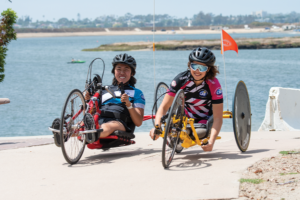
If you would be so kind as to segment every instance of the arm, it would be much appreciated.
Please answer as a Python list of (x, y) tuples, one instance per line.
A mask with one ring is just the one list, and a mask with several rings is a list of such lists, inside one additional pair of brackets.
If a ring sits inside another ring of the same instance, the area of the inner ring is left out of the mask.
[[(142, 108), (136, 108), (132, 107), (134, 108), (128, 109), (128, 110), (130, 114), (130, 116), (134, 124), (139, 127), (140, 126), (142, 125), (144, 114), (144, 109)], [(126, 107), (130, 107), (131, 103), (129, 100), (129, 96), (125, 93), (121, 96), (121, 101), (126, 103)]]
[(213, 114), (213, 123), (211, 131), (210, 139), (208, 144), (203, 146), (202, 147), (204, 151), (212, 151), (215, 141), (221, 129), (223, 121), (223, 103), (219, 104), (212, 104)]
[[(174, 97), (167, 94), (164, 98), (162, 103), (159, 108), (156, 114), (155, 121), (155, 125), (157, 125), (157, 123), (160, 127), (161, 126), (161, 122), (160, 121), (163, 116), (164, 115), (166, 114), (168, 110), (171, 106), (174, 99)], [(155, 140), (159, 138), (159, 136), (154, 134), (154, 130), (156, 129), (152, 128), (150, 131), (150, 137), (153, 139), (155, 136)]]

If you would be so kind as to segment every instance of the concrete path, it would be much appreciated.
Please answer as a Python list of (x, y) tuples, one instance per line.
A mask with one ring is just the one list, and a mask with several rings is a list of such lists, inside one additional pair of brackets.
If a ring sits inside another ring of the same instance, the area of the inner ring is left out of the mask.
[(38, 146), (50, 144), (53, 144), (54, 142), (52, 134), (51, 136), (36, 136), (18, 137), (4, 137), (0, 138), (0, 151), (2, 150), (15, 149), (27, 147)]
[(185, 150), (180, 154), (176, 154), (169, 170), (164, 170), (161, 163), (161, 154), (162, 140), (154, 142), (144, 133), (136, 133), (136, 144), (131, 146), (112, 149), (108, 151), (86, 149), (80, 162), (74, 166), (65, 162), (61, 150), (53, 144), (49, 145), (0, 151), (0, 167), (1, 171), (0, 186), (0, 193), (4, 200), (17, 199), (44, 200), (62, 199), (67, 200), (98, 199), (117, 200), (121, 199), (140, 200), (188, 200), (211, 199), (234, 199), (238, 197), (240, 174), (250, 165), (263, 158), (278, 154), (282, 150), (289, 150), (300, 147), (300, 132), (253, 132), (249, 149), (246, 153), (241, 153), (237, 147), (232, 133), (220, 133), (222, 139), (216, 142), (213, 152), (204, 153), (199, 146)]

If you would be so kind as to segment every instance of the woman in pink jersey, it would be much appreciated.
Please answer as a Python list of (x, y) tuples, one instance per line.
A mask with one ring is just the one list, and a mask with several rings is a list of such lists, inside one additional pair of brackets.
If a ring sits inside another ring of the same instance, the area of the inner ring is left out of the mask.
[[(214, 64), (216, 59), (214, 54), (208, 49), (204, 47), (200, 47), (193, 50), (189, 55), (188, 70), (177, 75), (171, 83), (168, 92), (165, 96), (156, 114), (155, 124), (160, 124), (161, 117), (166, 114), (171, 105), (178, 90), (183, 88), (185, 95), (185, 113), (187, 117), (195, 119), (195, 126), (204, 128), (209, 117), (213, 115), (213, 123), (209, 143), (206, 145), (202, 146), (204, 151), (212, 151), (216, 139), (220, 131), (223, 121), (223, 97), (221, 85), (216, 77), (215, 77), (219, 72)], [(155, 140), (159, 138), (159, 133), (154, 134), (156, 130), (153, 128), (150, 132), (150, 137)]]

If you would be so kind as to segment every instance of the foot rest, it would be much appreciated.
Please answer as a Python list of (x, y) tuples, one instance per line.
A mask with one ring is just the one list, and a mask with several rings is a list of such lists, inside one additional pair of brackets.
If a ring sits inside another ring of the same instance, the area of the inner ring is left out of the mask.
[(117, 131), (113, 131), (115, 132), (110, 135), (115, 135), (121, 137), (127, 138), (130, 139), (134, 139), (135, 137), (135, 135), (133, 133), (119, 130), (115, 130)]

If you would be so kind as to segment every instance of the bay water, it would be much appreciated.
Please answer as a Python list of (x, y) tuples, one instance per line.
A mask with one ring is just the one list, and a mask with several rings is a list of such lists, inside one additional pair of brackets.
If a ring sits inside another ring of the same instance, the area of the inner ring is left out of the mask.
[[(11, 99), (11, 104), (0, 105), (0, 116), (1, 122), (0, 137), (47, 135), (53, 134), (48, 129), (54, 118), (60, 117), (64, 102), (70, 91), (76, 88), (83, 90), (85, 85), (86, 75), (89, 64), (94, 58), (101, 57), (105, 62), (104, 84), (110, 85), (113, 77), (111, 73), (112, 67), (111, 63), (114, 56), (122, 52), (83, 52), (82, 49), (96, 47), (102, 44), (107, 44), (117, 42), (144, 41), (152, 40), (152, 35), (145, 35), (141, 36), (97, 36), (75, 37), (21, 38), (8, 45), (9, 51), (6, 59), (5, 72), (6, 76), (4, 82), (0, 83), (0, 98), (7, 98)], [(229, 51), (225, 53), (227, 83), (229, 110), (232, 110), (232, 98), (237, 82), (241, 79), (246, 83), (250, 97), (252, 116), (252, 131), (257, 131), (264, 118), (268, 94), (271, 87), (300, 88), (299, 76), (300, 60), (300, 49), (270, 49), (266, 50), (240, 50), (238, 55), (234, 52)], [(133, 56), (137, 62), (136, 87), (144, 92), (146, 100), (145, 114), (151, 114), (153, 104), (154, 88), (153, 51), (132, 51), (127, 53)], [(162, 81), (169, 84), (176, 75), (186, 69), (190, 51), (155, 51), (155, 58), (156, 69), (155, 80), (156, 84)], [(221, 34), (191, 35), (155, 35), (155, 41), (193, 39), (219, 39)], [(231, 34), (233, 38), (255, 38), (278, 37), (290, 37), (295, 35), (283, 32), (279, 33)], [(224, 110), (227, 110), (223, 62), (220, 51), (213, 51), (217, 58), (216, 64), (220, 66), (220, 73), (217, 77), (223, 87), (224, 101)], [(152, 122), (149, 120), (144, 122), (142, 126), (137, 128), (135, 132), (148, 132), (152, 127)], [(224, 123), (221, 131), (233, 131), (231, 119), (224, 119)], [(93, 73), (102, 74), (102, 63), (98, 61), (94, 64)], [(87, 61), (83, 64), (68, 64), (72, 58)]]

